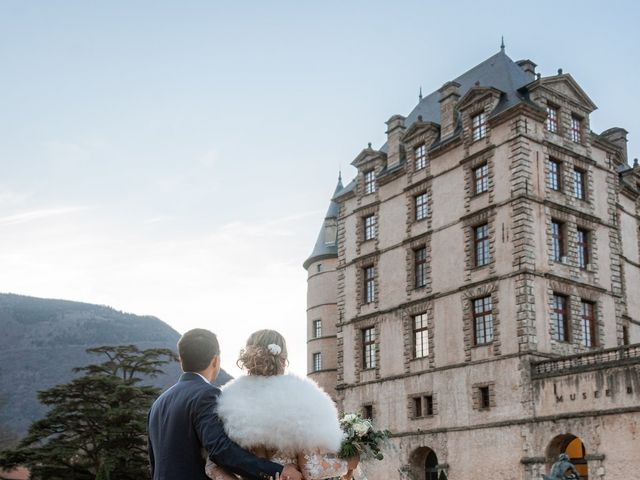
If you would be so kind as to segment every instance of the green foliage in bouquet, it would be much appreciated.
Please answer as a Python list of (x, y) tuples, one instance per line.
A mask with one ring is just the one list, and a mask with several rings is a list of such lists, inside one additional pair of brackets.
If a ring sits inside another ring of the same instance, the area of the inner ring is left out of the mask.
[(363, 419), (361, 414), (345, 414), (340, 420), (340, 425), (344, 433), (344, 436), (339, 453), (339, 458), (347, 458), (359, 456), (363, 459), (367, 459), (372, 458), (378, 460), (384, 459), (381, 449), (382, 444), (387, 440), (390, 435), (389, 430), (375, 430), (371, 421), (367, 419)]

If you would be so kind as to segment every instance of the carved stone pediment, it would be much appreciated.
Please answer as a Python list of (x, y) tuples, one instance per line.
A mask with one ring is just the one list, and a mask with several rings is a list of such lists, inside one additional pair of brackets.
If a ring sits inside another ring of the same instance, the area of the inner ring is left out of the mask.
[(492, 98), (495, 108), (503, 92), (493, 87), (485, 87), (477, 85), (471, 88), (460, 100), (457, 105), (457, 109), (461, 112), (478, 103), (488, 99)]
[(419, 120), (415, 122), (407, 129), (402, 138), (402, 143), (408, 144), (417, 143), (416, 141), (424, 142), (427, 147), (432, 145), (439, 137), (440, 133), (440, 126), (433, 122), (425, 122)]
[(387, 155), (382, 152), (375, 150), (371, 148), (364, 148), (360, 153), (353, 161), (351, 164), (355, 167), (359, 169), (365, 165), (370, 164), (376, 163), (376, 161), (384, 161)]
[(598, 108), (595, 104), (573, 78), (570, 74), (560, 74), (560, 75), (549, 77), (539, 79), (528, 86), (529, 90), (533, 92), (538, 88), (544, 88), (549, 90), (556, 94), (561, 96), (578, 105), (589, 113)]

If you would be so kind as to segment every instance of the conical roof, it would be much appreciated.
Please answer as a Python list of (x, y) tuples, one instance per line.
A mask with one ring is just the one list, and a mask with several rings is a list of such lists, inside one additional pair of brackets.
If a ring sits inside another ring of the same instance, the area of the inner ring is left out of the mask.
[[(335, 228), (335, 237), (327, 238), (327, 232), (328, 224), (337, 221), (340, 211), (340, 204), (332, 199), (316, 241), (313, 251), (303, 265), (306, 270), (312, 262), (327, 258), (333, 258), (337, 257), (337, 228)], [(341, 174), (340, 176), (332, 198), (343, 189)]]

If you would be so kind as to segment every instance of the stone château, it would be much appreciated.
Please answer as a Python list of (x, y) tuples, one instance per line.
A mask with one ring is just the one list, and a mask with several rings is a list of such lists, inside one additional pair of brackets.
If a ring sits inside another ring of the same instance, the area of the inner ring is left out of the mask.
[(345, 186), (339, 181), (313, 252), (303, 265), (308, 272), (308, 373), (335, 398), (341, 411), (359, 411), (393, 433), (391, 454), (368, 472), (369, 479), (464, 480), (475, 478), (539, 480), (561, 452), (567, 452), (584, 479), (635, 478), (640, 468), (640, 166), (627, 158), (627, 132), (619, 127), (596, 133), (590, 129), (590, 115), (597, 107), (569, 73), (542, 77), (531, 60), (512, 61), (502, 50), (421, 100), (408, 116), (394, 115), (386, 122), (387, 142), (377, 149), (369, 145), (352, 161), (358, 175)]

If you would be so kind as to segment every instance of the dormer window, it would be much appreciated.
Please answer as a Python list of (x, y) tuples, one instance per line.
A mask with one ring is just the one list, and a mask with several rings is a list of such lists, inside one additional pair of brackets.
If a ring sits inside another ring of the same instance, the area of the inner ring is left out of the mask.
[(571, 122), (570, 137), (572, 141), (578, 143), (582, 143), (583, 139), (582, 124), (582, 119), (572, 114), (571, 118)]
[(415, 161), (415, 171), (420, 170), (426, 167), (426, 147), (424, 143), (414, 149)]
[(558, 133), (559, 127), (558, 121), (559, 113), (559, 108), (552, 105), (547, 105), (546, 112), (547, 110), (546, 128), (549, 132)]
[(472, 137), (473, 141), (476, 141), (486, 137), (487, 132), (486, 123), (486, 116), (484, 112), (479, 113), (479, 114), (472, 116)]
[(364, 190), (365, 194), (367, 194), (374, 193), (376, 189), (375, 178), (375, 172), (374, 170), (371, 170), (364, 172)]

